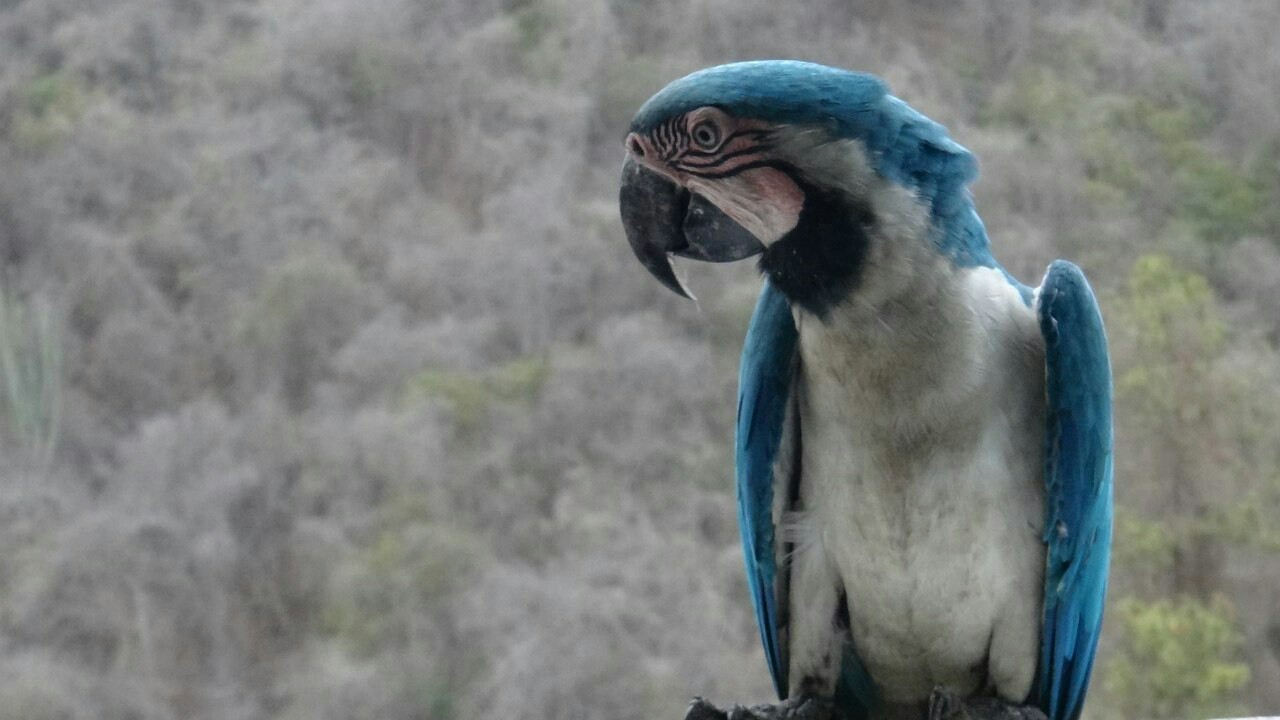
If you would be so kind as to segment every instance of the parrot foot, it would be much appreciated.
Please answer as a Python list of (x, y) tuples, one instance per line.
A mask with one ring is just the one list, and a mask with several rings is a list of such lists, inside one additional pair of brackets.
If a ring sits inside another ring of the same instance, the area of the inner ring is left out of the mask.
[(747, 707), (735, 705), (724, 711), (701, 697), (694, 697), (684, 720), (834, 720), (834, 706), (831, 700), (803, 696), (789, 699), (774, 705), (764, 704)]
[(944, 687), (938, 685), (930, 696), (927, 720), (1047, 720), (1045, 714), (1037, 707), (1015, 705), (993, 697), (976, 697), (967, 699)]

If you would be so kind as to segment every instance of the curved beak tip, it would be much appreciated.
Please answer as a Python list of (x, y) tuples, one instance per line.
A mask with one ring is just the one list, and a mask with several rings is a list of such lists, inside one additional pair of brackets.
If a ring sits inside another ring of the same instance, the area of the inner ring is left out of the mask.
[(686, 298), (695, 299), (676, 273), (671, 261), (671, 256), (711, 262), (730, 262), (758, 254), (766, 248), (757, 237), (736, 222), (703, 196), (695, 195), (663, 175), (643, 167), (629, 153), (623, 165), (619, 199), (621, 216), (628, 241), (635, 255), (652, 275), (670, 290)]
[(628, 241), (635, 255), (651, 274), (670, 290), (686, 298), (692, 297), (676, 274), (669, 255), (687, 247), (681, 226), (688, 204), (688, 192), (668, 179), (639, 165), (629, 153), (624, 163), (619, 197), (621, 217)]

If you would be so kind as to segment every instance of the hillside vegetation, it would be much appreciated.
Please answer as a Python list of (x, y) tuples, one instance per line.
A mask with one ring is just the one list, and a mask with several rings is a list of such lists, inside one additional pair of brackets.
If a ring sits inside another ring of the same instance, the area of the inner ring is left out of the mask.
[(1117, 387), (1119, 524), (1106, 632), (1088, 718), (1197, 718), (1280, 710), (1280, 149), (1278, 4), (1272, 0), (901, 1), (796, 0), (0, 0), (0, 720), (678, 718), (693, 693), (721, 702), (765, 702), (771, 694), (743, 579), (729, 466), (737, 353), (759, 281), (750, 265), (688, 268), (700, 306), (668, 294), (630, 256), (616, 214), (623, 128), (641, 102), (669, 80), (702, 66), (751, 57), (796, 57), (877, 73), (981, 158), (975, 193), (999, 259), (1033, 285), (1053, 257), (1077, 260), (1097, 288), (1110, 330)]

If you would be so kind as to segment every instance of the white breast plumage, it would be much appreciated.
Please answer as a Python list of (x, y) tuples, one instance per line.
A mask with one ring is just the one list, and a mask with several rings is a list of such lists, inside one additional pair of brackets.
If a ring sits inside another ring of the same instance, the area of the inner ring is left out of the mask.
[[(846, 319), (800, 317), (800, 362), (796, 393), (801, 438), (801, 508), (789, 520), (796, 543), (792, 600), (794, 625), (830, 622), (805, 613), (830, 613), (829, 604), (807, 602), (834, 584), (845, 591), (855, 649), (891, 703), (921, 702), (938, 683), (966, 693), (988, 683), (1001, 695), (1016, 702), (1026, 698), (1036, 667), (1044, 558), (1040, 535), (1043, 515), (1044, 349), (1033, 312), (1000, 272), (987, 268), (958, 269), (940, 261), (908, 295), (884, 305), (870, 324), (865, 309), (849, 308)], [(793, 643), (793, 673), (813, 662), (802, 643)]]

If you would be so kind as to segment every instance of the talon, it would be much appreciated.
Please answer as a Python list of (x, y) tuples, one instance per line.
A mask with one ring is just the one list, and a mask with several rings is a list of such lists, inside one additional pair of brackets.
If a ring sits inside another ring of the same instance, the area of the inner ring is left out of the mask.
[(830, 700), (813, 697), (803, 699), (796, 707), (791, 717), (795, 720), (827, 720), (834, 717), (834, 705)]
[(955, 694), (943, 686), (939, 685), (934, 687), (930, 696), (927, 716), (929, 720), (948, 720), (954, 716), (964, 714), (964, 704)]
[(692, 699), (684, 720), (728, 720), (726, 713), (708, 701), (698, 695)]
[(1020, 708), (1019, 711), (1023, 719), (1024, 720), (1047, 720), (1047, 716), (1040, 708), (1028, 705)]
[(734, 705), (723, 711), (701, 697), (694, 697), (684, 720), (831, 720), (834, 716), (834, 703), (829, 699), (813, 697), (795, 697), (774, 705), (766, 704), (752, 706)]

